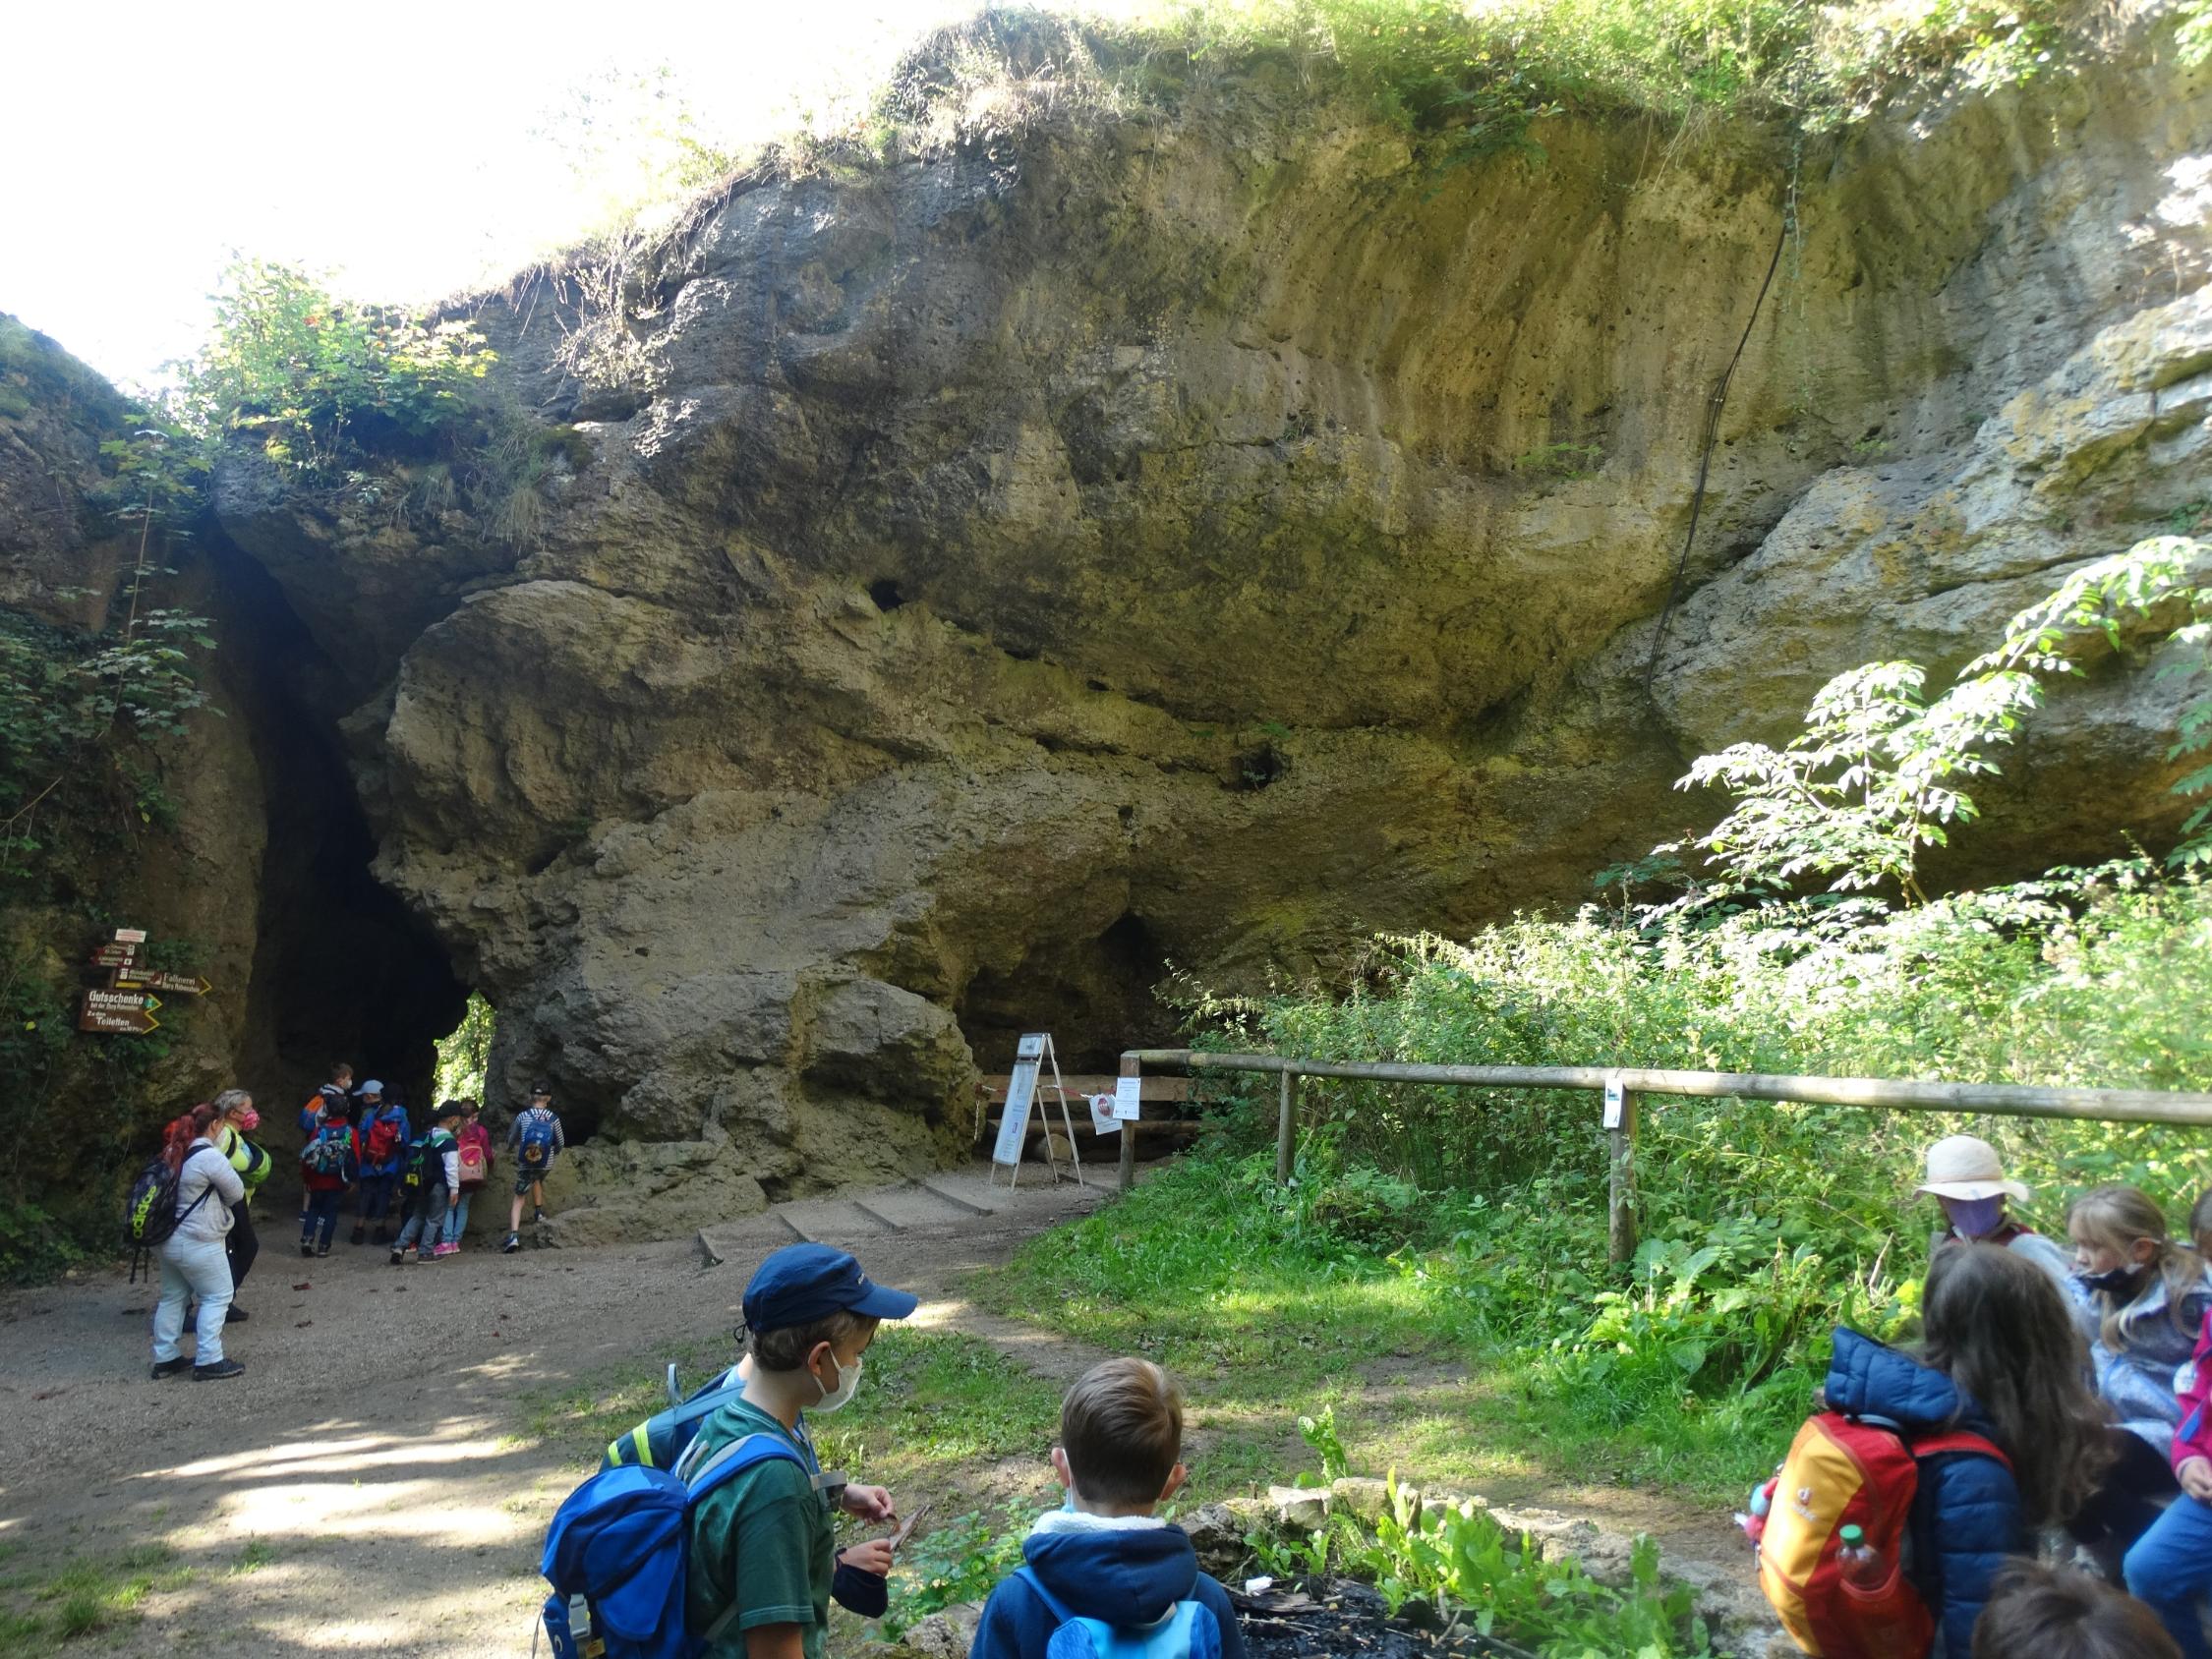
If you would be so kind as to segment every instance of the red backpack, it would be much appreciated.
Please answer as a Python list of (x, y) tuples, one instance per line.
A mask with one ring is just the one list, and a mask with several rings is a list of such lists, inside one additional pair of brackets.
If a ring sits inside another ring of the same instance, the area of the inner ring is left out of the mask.
[(395, 1118), (379, 1115), (364, 1131), (362, 1137), (362, 1161), (365, 1165), (379, 1168), (391, 1161), (396, 1154), (402, 1136), (399, 1125)]
[[(1956, 1432), (1907, 1439), (1894, 1429), (1826, 1410), (1805, 1420), (1777, 1475), (1755, 1492), (1745, 1526), (1757, 1547), (1759, 1583), (1791, 1637), (1804, 1652), (1826, 1659), (1924, 1659), (1934, 1641), (1935, 1619), (1901, 1569), (1907, 1522), (1917, 1491), (1920, 1459), (1942, 1453), (1974, 1453), (2010, 1464), (2003, 1453), (1982, 1435)], [(1853, 1526), (1860, 1533), (1858, 1564), (1846, 1562), (1841, 1534)]]

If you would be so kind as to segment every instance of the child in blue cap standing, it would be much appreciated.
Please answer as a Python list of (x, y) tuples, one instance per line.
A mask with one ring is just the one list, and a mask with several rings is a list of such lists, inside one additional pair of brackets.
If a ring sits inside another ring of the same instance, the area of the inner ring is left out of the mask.
[[(776, 1458), (753, 1465), (710, 1491), (690, 1512), (686, 1625), (706, 1640), (705, 1659), (822, 1659), (832, 1588), (838, 1569), (833, 1505), (867, 1521), (889, 1521), (896, 1514), (889, 1492), (877, 1487), (841, 1485), (821, 1472), (804, 1420), (805, 1413), (835, 1411), (850, 1401), (862, 1378), (863, 1356), (881, 1320), (907, 1318), (918, 1304), (915, 1296), (873, 1284), (850, 1254), (812, 1243), (787, 1246), (765, 1259), (742, 1299), (748, 1370), (742, 1395), (707, 1419), (689, 1456), (704, 1459), (722, 1446), (754, 1434), (774, 1433), (799, 1452), (801, 1463)], [(889, 1539), (877, 1539), (844, 1551), (843, 1565), (861, 1573), (886, 1574), (892, 1562)]]

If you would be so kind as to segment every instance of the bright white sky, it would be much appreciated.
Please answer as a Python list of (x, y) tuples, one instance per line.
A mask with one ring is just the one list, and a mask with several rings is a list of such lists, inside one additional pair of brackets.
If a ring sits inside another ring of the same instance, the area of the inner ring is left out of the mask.
[(355, 5), (243, 0), (113, 0), (101, 5), (30, 0), (6, 25), (11, 65), (0, 159), (0, 312), (12, 312), (117, 380), (144, 379), (196, 345), (204, 321), (204, 298), (233, 250), (335, 273), (345, 291), (387, 300), (424, 301), (509, 270), (573, 234), (586, 210), (562, 155), (530, 134), (568, 88), (607, 71), (671, 69), (687, 105), (721, 143), (768, 137), (872, 81), (927, 27), (980, 10), (980, 0), (552, 0), (528, 6), (480, 0), (380, 0)]

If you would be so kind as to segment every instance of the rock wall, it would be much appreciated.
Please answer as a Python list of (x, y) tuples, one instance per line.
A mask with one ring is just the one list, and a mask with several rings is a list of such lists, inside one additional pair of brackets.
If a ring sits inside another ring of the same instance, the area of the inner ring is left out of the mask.
[[(974, 1067), (1003, 1068), (1018, 1030), (1049, 1027), (1079, 1063), (1171, 1029), (1149, 993), (1172, 964), (1228, 988), (1335, 967), (1376, 930), (1452, 929), (1584, 893), (1589, 873), (1711, 814), (1669, 787), (1693, 753), (1788, 730), (1823, 678), (1866, 658), (1910, 652), (1952, 668), (2073, 563), (2123, 546), (2203, 495), (2212, 83), (2172, 65), (2166, 26), (2141, 13), (2081, 72), (1878, 125), (1791, 169), (1755, 136), (1677, 149), (1642, 130), (1551, 122), (1544, 155), (1431, 167), (1396, 134), (1255, 64), (1173, 111), (1103, 118), (1076, 99), (926, 157), (828, 176), (765, 172), (730, 189), (611, 315), (545, 272), (473, 309), (544, 429), (545, 473), (495, 539), (398, 467), (374, 489), (302, 496), (243, 458), (219, 479), (217, 512), (231, 546), (267, 574), (320, 664), (301, 700), (341, 728), (383, 883), (500, 1009), (495, 1093), (550, 1075), (581, 1136), (576, 1197), (659, 1193), (636, 1226), (914, 1169), (960, 1154)], [(2182, 687), (2108, 663), (2063, 693), (1951, 874), (2016, 873), (2172, 831), (2161, 735)], [(1704, 413), (1784, 233), (1731, 393), (1686, 600), (1658, 632), (1690, 506)], [(575, 1223), (596, 1236), (632, 1225), (612, 1203)]]
[[(133, 812), (128, 794), (57, 795), (9, 830), (32, 835), (37, 848), (0, 872), (0, 983), (13, 1021), (0, 1071), (0, 1128), (15, 1152), (0, 1185), (0, 1202), (26, 1198), (111, 1230), (110, 1190), (150, 1149), (155, 1125), (234, 1083), (258, 1090), (280, 1142), (293, 1101), (334, 1054), (380, 1055), (406, 1079), (428, 1087), (432, 1035), (453, 1024), (461, 997), (436, 942), (368, 872), (374, 845), (330, 725), (308, 693), (319, 657), (267, 573), (216, 540), (186, 536), (151, 543), (142, 605), (202, 616), (215, 649), (192, 652), (205, 707), (185, 718), (182, 735), (115, 750), (125, 764), (143, 768), (166, 804), (160, 815)], [(139, 547), (137, 533), (108, 510), (113, 469), (99, 447), (133, 429), (126, 401), (52, 341), (0, 315), (0, 627), (58, 664), (123, 628)], [(76, 1035), (51, 1046), (37, 1035), (71, 1030), (91, 948), (119, 925), (146, 929), (166, 965), (204, 975), (214, 990), (203, 999), (168, 998), (147, 1037)], [(116, 765), (97, 745), (70, 759), (81, 770)]]

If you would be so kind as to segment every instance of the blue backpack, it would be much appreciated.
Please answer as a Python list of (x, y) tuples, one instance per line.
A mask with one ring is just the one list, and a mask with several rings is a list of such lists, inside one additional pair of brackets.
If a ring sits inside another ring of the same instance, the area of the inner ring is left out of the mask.
[(540, 1172), (552, 1163), (555, 1148), (554, 1122), (550, 1113), (534, 1108), (523, 1114), (522, 1132), (519, 1143), (519, 1163), (527, 1169)]
[(678, 1399), (674, 1365), (669, 1366), (669, 1393), (670, 1407), (643, 1421), (611, 1442), (603, 1455), (602, 1469), (629, 1464), (673, 1469), (708, 1416), (742, 1393), (743, 1385), (734, 1366), (717, 1374), (686, 1399)]
[(1047, 1589), (1033, 1569), (1025, 1566), (1017, 1572), (1059, 1623), (1047, 1644), (1046, 1659), (1220, 1659), (1222, 1650), (1219, 1625), (1212, 1609), (1193, 1599), (1181, 1600), (1157, 1623), (1149, 1627), (1116, 1627), (1099, 1620), (1077, 1617)]
[[(801, 1452), (778, 1436), (764, 1432), (729, 1442), (681, 1475), (665, 1468), (631, 1465), (604, 1468), (587, 1479), (559, 1506), (549, 1530), (540, 1571), (553, 1587), (542, 1614), (554, 1659), (580, 1659), (586, 1640), (602, 1645), (607, 1659), (694, 1659), (723, 1632), (737, 1610), (733, 1607), (704, 1632), (687, 1631), (685, 1620), (689, 1510), (701, 1497), (743, 1470), (780, 1458), (806, 1466)], [(570, 1606), (579, 1596), (590, 1612), (587, 1630), (574, 1630)]]

